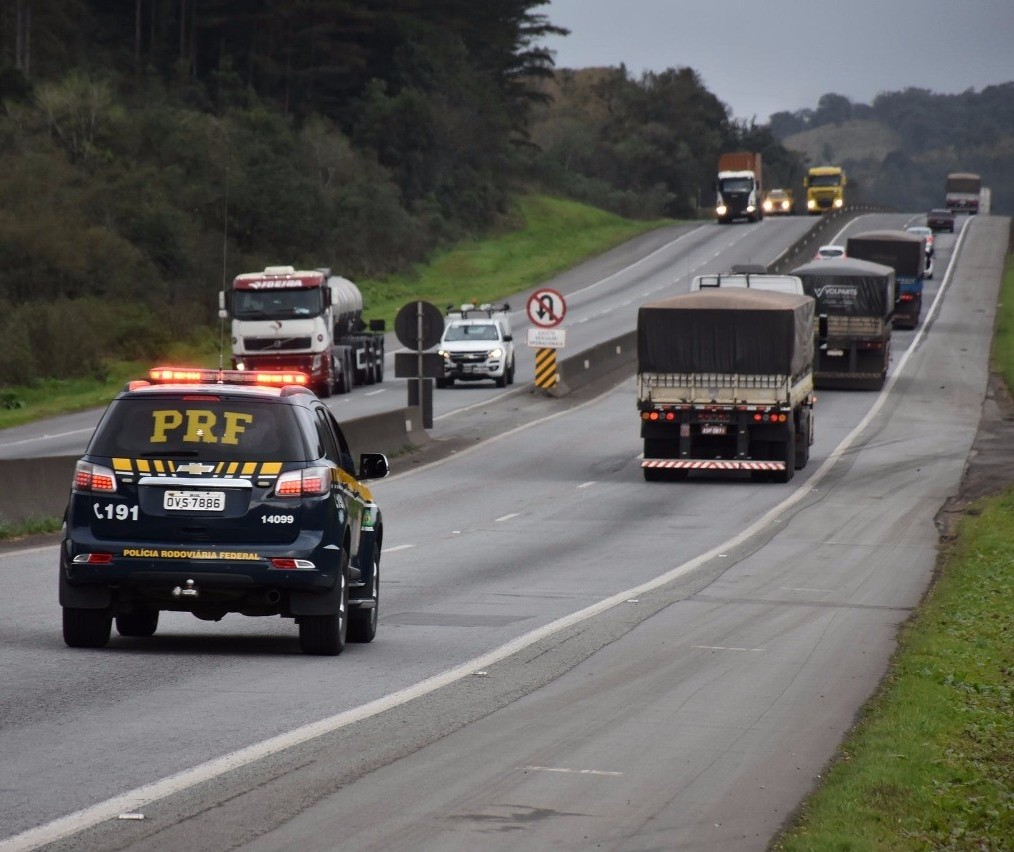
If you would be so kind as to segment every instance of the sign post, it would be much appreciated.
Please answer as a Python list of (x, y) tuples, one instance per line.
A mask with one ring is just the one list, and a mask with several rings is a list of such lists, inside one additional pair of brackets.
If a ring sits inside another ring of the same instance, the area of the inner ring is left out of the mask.
[(529, 298), (525, 308), (528, 317), (534, 327), (529, 329), (527, 335), (527, 345), (536, 349), (534, 381), (537, 387), (550, 390), (561, 380), (557, 368), (556, 350), (565, 347), (565, 329), (558, 328), (566, 313), (566, 302), (562, 294), (552, 288), (539, 288)]
[[(399, 342), (408, 349), (416, 351), (414, 355), (408, 354), (404, 361), (396, 353), (395, 364), (395, 376), (408, 378), (408, 406), (421, 406), (422, 419), (424, 428), (433, 428), (432, 402), (434, 378), (443, 376), (443, 363), (438, 354), (423, 352), (439, 342), (444, 327), (443, 316), (438, 308), (431, 303), (422, 300), (405, 304), (396, 315), (395, 330)], [(413, 377), (412, 364), (405, 361), (414, 362), (415, 372)]]

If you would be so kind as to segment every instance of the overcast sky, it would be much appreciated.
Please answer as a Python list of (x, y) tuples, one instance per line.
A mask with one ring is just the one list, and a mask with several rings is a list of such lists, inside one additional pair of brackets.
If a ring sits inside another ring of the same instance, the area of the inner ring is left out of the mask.
[(568, 37), (546, 39), (544, 45), (555, 51), (558, 69), (625, 65), (632, 74), (687, 66), (699, 73), (705, 87), (729, 107), (734, 117), (766, 123), (772, 113), (816, 107), (821, 94), (842, 94), (857, 103), (871, 103), (878, 93), (916, 87), (951, 94), (1014, 80), (1014, 0), (552, 0), (534, 11), (572, 32)]

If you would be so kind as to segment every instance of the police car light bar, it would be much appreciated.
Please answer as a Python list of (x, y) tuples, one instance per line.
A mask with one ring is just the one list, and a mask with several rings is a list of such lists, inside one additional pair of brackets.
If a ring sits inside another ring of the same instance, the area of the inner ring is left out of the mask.
[(229, 384), (271, 386), (278, 387), (295, 385), (300, 386), (309, 386), (309, 378), (305, 373), (294, 371), (231, 370), (158, 367), (148, 371), (149, 381), (158, 384), (170, 383), (179, 384)]

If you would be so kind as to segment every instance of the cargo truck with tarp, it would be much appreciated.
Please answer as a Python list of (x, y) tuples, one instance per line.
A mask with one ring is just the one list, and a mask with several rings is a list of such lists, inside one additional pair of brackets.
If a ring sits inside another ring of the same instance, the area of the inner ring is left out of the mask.
[(926, 252), (924, 239), (920, 236), (899, 230), (866, 231), (847, 238), (846, 252), (849, 258), (869, 261), (894, 268), (897, 291), (897, 298), (894, 309), (893, 326), (901, 328), (916, 328), (921, 314), (924, 277), (926, 273)]
[(814, 367), (815, 387), (880, 389), (885, 381), (889, 363), (892, 323), (897, 294), (894, 269), (885, 265), (849, 258), (831, 260), (814, 260), (791, 271), (802, 280), (805, 292), (816, 300)]
[(945, 186), (945, 204), (953, 213), (964, 212), (975, 214), (979, 212), (982, 185), (980, 175), (968, 172), (954, 172), (947, 175)]
[(813, 333), (815, 302), (810, 296), (737, 287), (705, 289), (641, 305), (637, 318), (638, 402), (644, 451), (642, 467), (645, 481), (686, 478), (691, 472), (746, 471), (754, 478), (786, 482), (807, 463), (813, 438)]

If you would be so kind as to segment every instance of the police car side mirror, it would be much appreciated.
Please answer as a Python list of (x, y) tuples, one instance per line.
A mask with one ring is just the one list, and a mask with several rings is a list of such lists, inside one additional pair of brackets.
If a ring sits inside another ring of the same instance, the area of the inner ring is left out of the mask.
[(513, 338), (512, 334), (507, 334), (505, 335), (504, 336), (504, 340), (507, 342), (512, 342)]
[(358, 480), (363, 480), (380, 479), (386, 477), (389, 473), (389, 466), (388, 461), (385, 455), (381, 453), (360, 453)]

